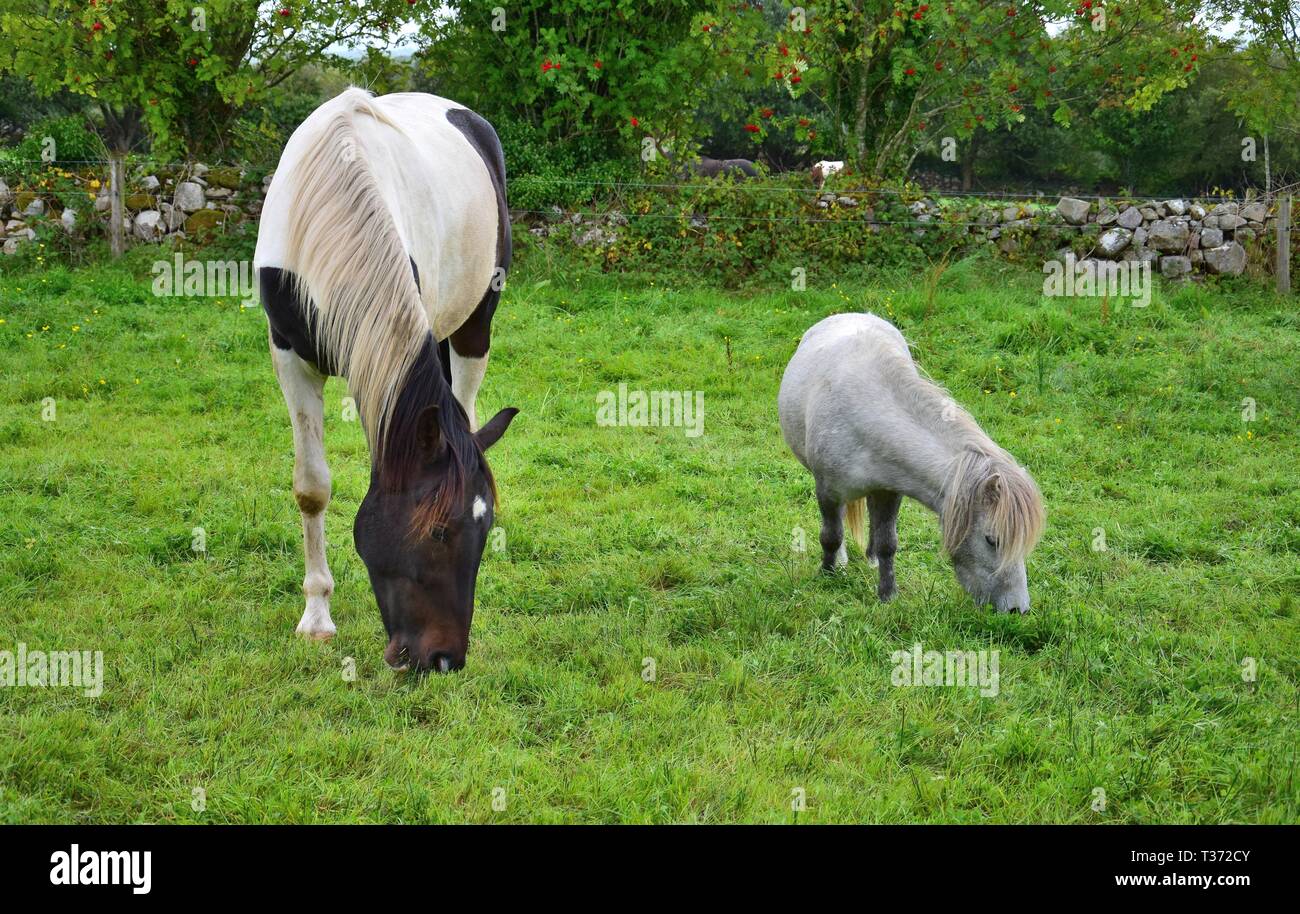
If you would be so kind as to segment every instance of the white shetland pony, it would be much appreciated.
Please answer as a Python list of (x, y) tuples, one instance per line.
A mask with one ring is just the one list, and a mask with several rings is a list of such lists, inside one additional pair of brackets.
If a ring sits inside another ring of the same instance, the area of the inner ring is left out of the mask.
[[(779, 394), (780, 423), (785, 441), (813, 476), (822, 520), (823, 569), (830, 570), (848, 563), (843, 538), (845, 521), (856, 541), (879, 571), (878, 596), (884, 602), (895, 596), (894, 559), (897, 548), (896, 518), (903, 495), (917, 499), (939, 515), (944, 545), (963, 588), (981, 605), (992, 603), (999, 612), (1029, 611), (1025, 559), (1043, 532), (1045, 514), (1040, 494), (1030, 475), (988, 437), (942, 389), (919, 374), (903, 336), (892, 324), (870, 313), (853, 313), (828, 316), (805, 333), (785, 372)], [(863, 541), (864, 504), (870, 519), (870, 542)]]
[(255, 259), (263, 305), (268, 316), (272, 359), (292, 421), (295, 450), (294, 492), (303, 520), (306, 607), (297, 631), (309, 637), (326, 639), (336, 633), (329, 606), (334, 583), (325, 557), (324, 516), (332, 485), (323, 450), (323, 386), (330, 373), (346, 377), (365, 428), (372, 460), (371, 487), (356, 516), (355, 542), (368, 570), (390, 641), (384, 657), (393, 668), (456, 670), (465, 661), (478, 567), (492, 520), (496, 490), (483, 452), (503, 434), (516, 410), (504, 410), (476, 432), (475, 399), (486, 370), (491, 323), (511, 254), (503, 154), (494, 130), (482, 118), (448, 100), (416, 93), (375, 97), (353, 87), (320, 107), (294, 132), (282, 154), (262, 211)]

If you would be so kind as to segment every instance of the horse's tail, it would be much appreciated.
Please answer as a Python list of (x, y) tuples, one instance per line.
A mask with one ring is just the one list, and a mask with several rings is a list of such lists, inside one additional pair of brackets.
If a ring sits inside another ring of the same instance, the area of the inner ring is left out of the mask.
[(845, 517), (845, 523), (850, 535), (865, 555), (867, 552), (867, 544), (864, 521), (865, 513), (865, 496), (848, 502), (846, 506)]
[(394, 407), (415, 361), (431, 334), (409, 258), (357, 134), (355, 118), (362, 114), (390, 127), (401, 129), (375, 105), (370, 94), (353, 86), (338, 96), (339, 106), (295, 166), (295, 182), (289, 209), (286, 266), (295, 278), (295, 287), (303, 312), (312, 322), (317, 341), (334, 357), (357, 402), (374, 460), (380, 460)]

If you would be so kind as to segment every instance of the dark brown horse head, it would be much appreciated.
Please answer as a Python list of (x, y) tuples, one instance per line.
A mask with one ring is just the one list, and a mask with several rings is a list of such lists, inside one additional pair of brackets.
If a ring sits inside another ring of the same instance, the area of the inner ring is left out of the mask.
[(384, 453), (372, 471), (371, 487), (358, 510), (354, 526), (354, 545), (366, 566), (389, 640), (384, 656), (391, 668), (446, 672), (463, 667), (467, 653), (478, 569), (494, 518), (496, 490), (485, 452), (503, 435), (518, 410), (504, 408), (476, 433), (471, 433), (464, 413), (443, 385), (430, 402), (417, 411), (398, 405)]

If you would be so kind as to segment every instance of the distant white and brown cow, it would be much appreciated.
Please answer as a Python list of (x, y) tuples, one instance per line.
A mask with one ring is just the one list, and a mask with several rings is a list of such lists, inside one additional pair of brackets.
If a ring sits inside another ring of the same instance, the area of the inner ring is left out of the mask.
[(811, 171), (813, 182), (817, 189), (821, 189), (828, 178), (844, 169), (845, 163), (841, 161), (822, 160), (814, 164)]

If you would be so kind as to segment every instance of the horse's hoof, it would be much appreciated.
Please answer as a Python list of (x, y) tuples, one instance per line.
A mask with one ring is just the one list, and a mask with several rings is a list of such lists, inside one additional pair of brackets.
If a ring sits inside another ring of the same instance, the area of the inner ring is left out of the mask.
[(335, 635), (337, 630), (331, 621), (326, 621), (322, 625), (320, 621), (310, 622), (303, 620), (296, 629), (296, 634), (306, 640), (321, 642), (330, 641)]

